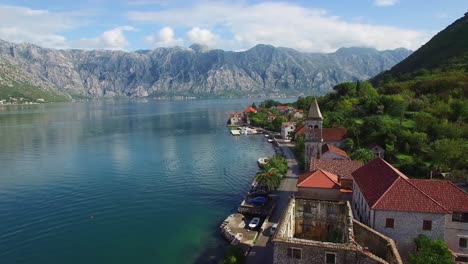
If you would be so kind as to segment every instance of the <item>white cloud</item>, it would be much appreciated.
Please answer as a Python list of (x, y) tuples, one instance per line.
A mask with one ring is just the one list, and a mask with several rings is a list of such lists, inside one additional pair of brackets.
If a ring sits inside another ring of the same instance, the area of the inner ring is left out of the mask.
[(120, 50), (124, 50), (128, 45), (128, 41), (124, 35), (124, 31), (132, 31), (137, 30), (131, 26), (120, 26), (104, 32), (100, 35), (94, 38), (85, 38), (78, 41), (72, 46), (85, 49), (99, 49)]
[[(221, 32), (226, 32), (216, 41), (217, 47), (226, 49), (241, 50), (249, 48), (257, 44), (262, 43), (294, 48), (302, 51), (321, 52), (331, 52), (341, 47), (359, 46), (372, 47), (379, 49), (391, 49), (402, 47), (416, 49), (428, 39), (430, 35), (424, 32), (389, 26), (347, 21), (341, 18), (332, 15), (321, 9), (306, 8), (298, 5), (287, 3), (270, 2), (254, 4), (208, 2), (204, 1), (190, 7), (176, 8), (153, 12), (143, 11), (134, 11), (127, 14), (129, 20), (145, 23), (158, 23), (171, 25), (175, 27), (198, 27), (200, 33), (206, 28), (216, 28)], [(201, 34), (191, 34), (200, 38), (204, 36), (210, 39), (212, 32)]]
[(94, 10), (83, 10), (68, 12), (51, 12), (47, 10), (33, 9), (26, 7), (16, 6), (0, 5), (0, 39), (16, 43), (32, 43), (43, 47), (64, 49), (67, 48), (98, 48), (121, 49), (128, 44), (122, 32), (128, 30), (133, 30), (133, 28), (128, 26), (118, 27), (103, 33), (99, 36), (95, 38), (83, 39), (76, 41), (68, 40), (63, 34), (71, 31), (84, 25), (88, 20), (82, 18), (88, 18), (99, 14)]
[(398, 3), (400, 1), (398, 0), (375, 0), (374, 3), (377, 6), (385, 7), (390, 6), (392, 6)]
[(214, 46), (218, 44), (220, 40), (220, 37), (214, 34), (209, 30), (204, 28), (194, 27), (188, 32), (187, 33), (188, 40), (194, 43), (204, 44), (210, 46)]
[(65, 37), (61, 35), (61, 32), (75, 28), (78, 26), (75, 16), (64, 13), (53, 13), (46, 10), (36, 10), (29, 8), (16, 6), (0, 5), (0, 38), (5, 40), (18, 43), (26, 42), (48, 47), (63, 48), (67, 46)]
[(174, 38), (175, 34), (172, 28), (168, 27), (163, 27), (157, 34), (153, 36), (147, 36), (145, 40), (147, 44), (152, 45), (159, 47), (170, 47), (179, 45), (183, 45), (183, 40), (179, 38)]

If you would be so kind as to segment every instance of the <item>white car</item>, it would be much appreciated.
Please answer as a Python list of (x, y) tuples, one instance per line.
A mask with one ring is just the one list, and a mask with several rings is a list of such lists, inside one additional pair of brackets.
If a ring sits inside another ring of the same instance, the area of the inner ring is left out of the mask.
[(276, 232), (278, 225), (278, 223), (275, 223), (270, 229), (270, 234), (272, 235)]
[(259, 225), (260, 221), (260, 218), (256, 217), (254, 217), (250, 222), (248, 226), (249, 226), (250, 229), (254, 229), (255, 228)]

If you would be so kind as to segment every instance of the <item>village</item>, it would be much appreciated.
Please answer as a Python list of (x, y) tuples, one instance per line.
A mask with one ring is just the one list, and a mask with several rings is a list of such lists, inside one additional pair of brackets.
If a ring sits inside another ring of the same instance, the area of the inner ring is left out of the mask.
[[(386, 155), (384, 147), (374, 144), (367, 147), (374, 157), (367, 161), (352, 159), (344, 149), (348, 131), (344, 127), (323, 128), (324, 120), (318, 102), (314, 100), (307, 113), (286, 105), (247, 107), (243, 113), (231, 113), (227, 122), (233, 136), (263, 133), (275, 149), (276, 155), (272, 157), (261, 157), (258, 161), (261, 171), (255, 177), (250, 189), (236, 212), (227, 217), (220, 227), (222, 236), (245, 256), (245, 263), (324, 263), (328, 264), (349, 263), (406, 263), (418, 249), (415, 241), (438, 239), (445, 241), (454, 263), (468, 262), (468, 194), (458, 186), (445, 179), (416, 179), (408, 177), (385, 160)], [(297, 156), (296, 146), (298, 137), (304, 137), (304, 157)], [(282, 171), (279, 159), (283, 159), (288, 169)], [(261, 114), (268, 124), (258, 121)]]
[(41, 98), (36, 99), (35, 101), (26, 99), (26, 98), (21, 97), (17, 98), (13, 97), (9, 97), (7, 100), (3, 99), (0, 98), (0, 105), (11, 105), (26, 104), (24, 105), (32, 104), (30, 105), (34, 104), (45, 103), (45, 100)]

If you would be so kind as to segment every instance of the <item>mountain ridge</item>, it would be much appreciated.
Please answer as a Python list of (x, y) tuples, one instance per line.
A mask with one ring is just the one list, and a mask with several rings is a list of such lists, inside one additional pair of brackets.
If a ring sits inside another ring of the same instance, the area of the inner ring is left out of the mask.
[(59, 94), (65, 94), (71, 97), (89, 97), (93, 98), (119, 96), (141, 97), (186, 95), (205, 96), (241, 96), (252, 94), (280, 93), (284, 94), (311, 93), (322, 93), (330, 91), (335, 84), (344, 81), (354, 81), (360, 79), (367, 79), (389, 68), (408, 56), (412, 51), (400, 49), (380, 51), (370, 48), (342, 48), (333, 53), (304, 53), (293, 49), (260, 44), (244, 51), (225, 51), (194, 43), (189, 47), (158, 48), (150, 50), (126, 51), (94, 50), (59, 50), (44, 48), (31, 44), (15, 44), (0, 40), (0, 59), (4, 60), (33, 77), (34, 83), (45, 82)]

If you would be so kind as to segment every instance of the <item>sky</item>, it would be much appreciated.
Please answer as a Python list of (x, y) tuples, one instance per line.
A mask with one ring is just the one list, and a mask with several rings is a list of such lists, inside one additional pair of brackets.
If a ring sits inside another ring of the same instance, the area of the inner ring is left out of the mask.
[(393, 49), (401, 47), (415, 50), (425, 43), (434, 35), (462, 16), (468, 11), (468, 0), (314, 0), (292, 1), (264, 1), (250, 0), (232, 1), (124, 0), (120, 1), (104, 0), (73, 1), (53, 0), (36, 1), (32, 0), (0, 0), (0, 39), (16, 43), (28, 42), (48, 48), (67, 49), (104, 49), (129, 51), (177, 46), (189, 47), (193, 42), (226, 50), (240, 51), (248, 49), (258, 44), (267, 44), (295, 49), (305, 52), (333, 52), (342, 47), (371, 47), (380, 50)]

